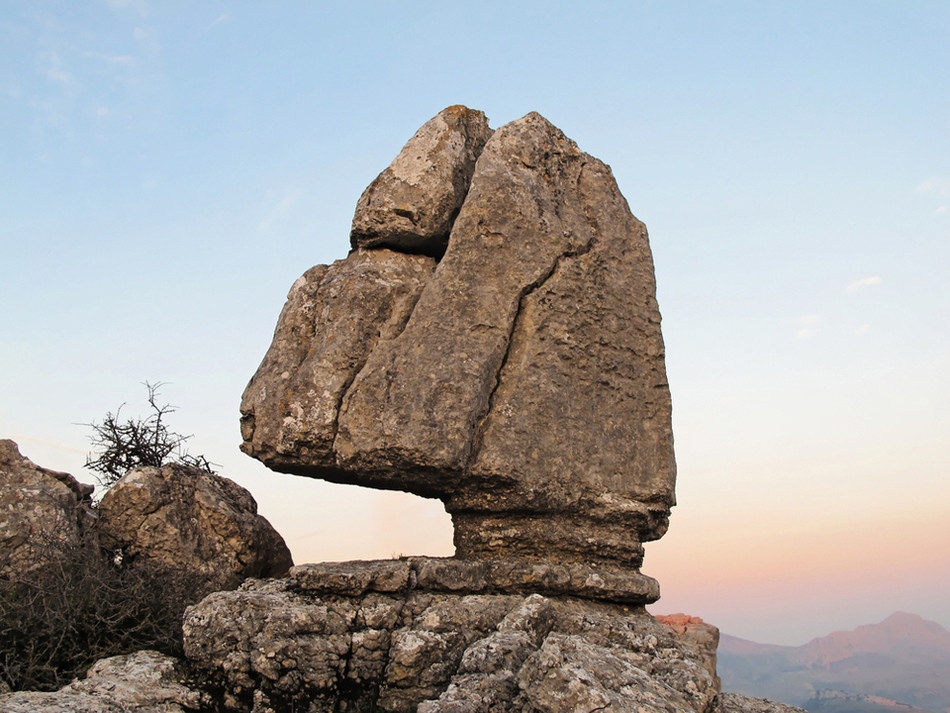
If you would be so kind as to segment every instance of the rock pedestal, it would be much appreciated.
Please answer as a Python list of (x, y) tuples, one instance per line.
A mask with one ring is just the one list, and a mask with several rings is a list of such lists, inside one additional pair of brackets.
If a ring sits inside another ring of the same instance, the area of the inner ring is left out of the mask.
[[(586, 154), (540, 115), (533, 113), (489, 133), (480, 113), (454, 106), (427, 123), (361, 198), (353, 221), (353, 253), (331, 266), (312, 268), (293, 288), (267, 355), (241, 401), (243, 450), (276, 470), (440, 498), (454, 518), (456, 555), (466, 559), (507, 558), (636, 569), (642, 561), (642, 543), (665, 533), (675, 482), (670, 403), (650, 249), (644, 226), (632, 215), (606, 164)], [(444, 254), (418, 246), (440, 231), (404, 220), (405, 216), (444, 215), (451, 225)]]
[(506, 711), (532, 713), (605, 709), (635, 713), (713, 713), (719, 683), (694, 648), (637, 606), (557, 596), (553, 579), (549, 597), (529, 592), (529, 580), (519, 583), (517, 572), (473, 573), (480, 563), (414, 558), (405, 560), (308, 565), (295, 568), (287, 580), (245, 583), (239, 591), (215, 593), (187, 611), (184, 624), (186, 654), (195, 669), (222, 691), (228, 709), (261, 713), (287, 710), (445, 713)]

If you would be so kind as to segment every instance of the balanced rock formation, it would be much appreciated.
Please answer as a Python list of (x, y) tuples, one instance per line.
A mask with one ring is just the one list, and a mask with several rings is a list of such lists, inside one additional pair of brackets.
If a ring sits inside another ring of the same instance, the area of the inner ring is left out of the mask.
[(0, 440), (0, 577), (11, 578), (40, 567), (82, 545), (85, 530), (92, 521), (90, 508), (93, 486), (81, 484), (69, 474), (50, 470), (39, 466), (20, 454), (17, 445), (13, 440)]
[[(293, 286), (270, 349), (242, 398), (242, 449), (275, 470), (440, 498), (454, 518), (456, 557), (472, 559), (514, 558), (634, 569), (641, 565), (642, 542), (660, 537), (666, 531), (675, 482), (670, 403), (650, 249), (644, 226), (632, 215), (606, 164), (584, 153), (558, 129), (534, 112), (489, 134), (480, 113), (453, 106), (425, 125), (361, 199), (353, 223), (353, 251), (344, 261), (311, 269)], [(451, 225), (444, 254), (422, 246), (445, 229), (403, 221), (405, 216), (443, 216)]]
[(228, 479), (192, 466), (169, 464), (161, 467), (141, 466), (132, 469), (107, 492), (100, 503), (98, 533), (102, 547), (121, 553), (123, 566), (151, 568), (169, 576), (169, 587), (174, 583), (196, 598), (213, 591), (235, 588), (248, 577), (277, 577), (285, 575), (293, 564), (291, 555), (284, 541), (267, 520), (258, 514), (256, 502), (247, 490)]

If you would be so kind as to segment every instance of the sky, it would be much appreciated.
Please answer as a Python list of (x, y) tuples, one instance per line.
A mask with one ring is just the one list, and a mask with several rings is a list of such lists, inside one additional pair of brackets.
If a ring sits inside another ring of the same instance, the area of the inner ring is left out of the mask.
[(789, 645), (907, 611), (950, 625), (950, 3), (916, 1), (496, 2), (238, 2), (1, 0), (0, 10), (0, 437), (13, 438), (36, 463), (95, 482), (84, 466), (92, 422), (121, 406), (128, 416), (146, 413), (144, 381), (163, 382), (161, 398), (177, 407), (168, 423), (229, 477), (251, 490), (264, 514), (286, 538), (297, 562), (452, 553), (450, 520), (436, 501), (273, 473), (239, 452), (239, 397), (266, 351), (287, 291), (307, 268), (346, 257), (352, 212), (362, 191), (426, 120), (453, 103), (485, 111), (494, 128), (536, 110), (611, 168), (633, 211), (650, 229), (673, 402), (678, 501), (667, 536), (647, 546), (643, 571), (661, 581), (662, 598), (650, 611), (698, 615), (736, 637)]

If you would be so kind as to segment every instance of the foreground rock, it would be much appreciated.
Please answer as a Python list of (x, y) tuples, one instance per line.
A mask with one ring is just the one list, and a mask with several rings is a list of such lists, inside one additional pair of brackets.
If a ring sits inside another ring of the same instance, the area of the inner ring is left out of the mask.
[(56, 692), (22, 692), (0, 695), (0, 711), (7, 713), (58, 713), (65, 711), (80, 713), (185, 713), (189, 711), (209, 710), (210, 698), (186, 684), (182, 665), (179, 661), (153, 651), (141, 651), (133, 654), (117, 656), (98, 661), (90, 670), (84, 679), (75, 681)]
[(98, 529), (101, 545), (121, 553), (123, 567), (145, 567), (167, 574), (170, 586), (175, 582), (196, 598), (213, 591), (233, 588), (249, 577), (274, 577), (284, 575), (293, 563), (287, 545), (266, 519), (257, 514), (256, 502), (247, 490), (228, 479), (190, 466), (171, 464), (161, 467), (138, 467), (131, 470), (106, 493), (99, 506), (100, 518)]
[[(639, 567), (643, 541), (659, 538), (666, 530), (675, 481), (670, 404), (650, 250), (644, 226), (632, 216), (606, 164), (586, 154), (543, 117), (531, 114), (498, 129), (482, 148), (443, 256), (429, 276), (420, 268), (403, 278), (397, 274), (409, 256), (374, 250), (376, 262), (391, 266), (385, 285), (359, 267), (369, 260), (360, 249), (330, 268), (314, 268), (292, 292), (271, 348), (242, 401), (243, 449), (277, 470), (441, 498), (454, 519), (457, 556), (466, 558), (507, 557)], [(365, 344), (353, 359), (316, 356), (335, 349), (333, 341)], [(380, 294), (409, 295), (398, 308), (375, 309)], [(332, 274), (354, 276), (326, 290), (321, 283)], [(376, 245), (369, 237), (358, 245)]]
[(790, 705), (765, 699), (750, 697), (732, 693), (721, 693), (717, 713), (806, 713), (805, 709)]
[(719, 628), (704, 622), (701, 618), (680, 613), (670, 615), (660, 615), (655, 618), (674, 631), (685, 645), (690, 646), (704, 663), (706, 670), (715, 678), (717, 687), (721, 684), (717, 672), (717, 653), (719, 642)]
[(336, 711), (361, 710), (408, 711), (585, 711), (607, 706), (618, 711), (710, 711), (718, 693), (717, 681), (694, 648), (639, 607), (570, 597), (518, 593), (513, 577), (479, 578), (456, 561), (419, 559), (297, 567), (287, 580), (245, 583), (238, 591), (214, 593), (187, 611), (184, 626), (186, 655), (213, 686), (221, 686), (228, 709), (259, 712), (287, 710)]
[(0, 577), (16, 577), (44, 565), (82, 545), (85, 530), (91, 522), (90, 500), (94, 487), (78, 483), (71, 475), (50, 470), (39, 466), (20, 454), (16, 443), (11, 440), (0, 440)]

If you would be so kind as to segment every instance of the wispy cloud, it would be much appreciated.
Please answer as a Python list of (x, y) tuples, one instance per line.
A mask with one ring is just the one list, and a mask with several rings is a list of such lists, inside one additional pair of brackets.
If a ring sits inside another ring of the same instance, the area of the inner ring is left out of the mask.
[(50, 80), (63, 84), (71, 84), (73, 80), (72, 75), (64, 67), (57, 53), (52, 52), (42, 54), (42, 59), (46, 65), (45, 74)]
[(815, 335), (818, 331), (815, 327), (821, 320), (822, 316), (819, 314), (811, 314), (801, 316), (798, 321), (802, 327), (796, 331), (795, 335), (797, 339), (802, 340), (808, 339)]
[(932, 178), (921, 181), (916, 188), (916, 192), (921, 194), (930, 193), (935, 193), (942, 196), (950, 197), (950, 179), (938, 178)]
[(861, 325), (855, 329), (855, 334), (861, 335), (866, 334), (870, 331), (871, 328), (869, 324), (866, 323)]
[(211, 26), (213, 26), (230, 20), (230, 13), (224, 12), (217, 17), (213, 22), (212, 20)]
[(134, 10), (140, 15), (144, 16), (148, 14), (148, 3), (144, 0), (106, 0), (106, 3), (115, 10), (121, 10), (130, 9)]
[(880, 284), (882, 281), (879, 276), (871, 276), (862, 278), (854, 282), (847, 286), (845, 291), (849, 293), (853, 293), (864, 287), (876, 285)]
[(103, 53), (91, 51), (83, 52), (84, 56), (99, 59), (111, 64), (126, 66), (134, 66), (136, 62), (136, 58), (131, 55), (111, 55)]
[(291, 211), (298, 200), (303, 195), (303, 191), (299, 189), (293, 189), (285, 194), (268, 213), (266, 217), (259, 223), (259, 230), (264, 231), (268, 231), (278, 222)]

